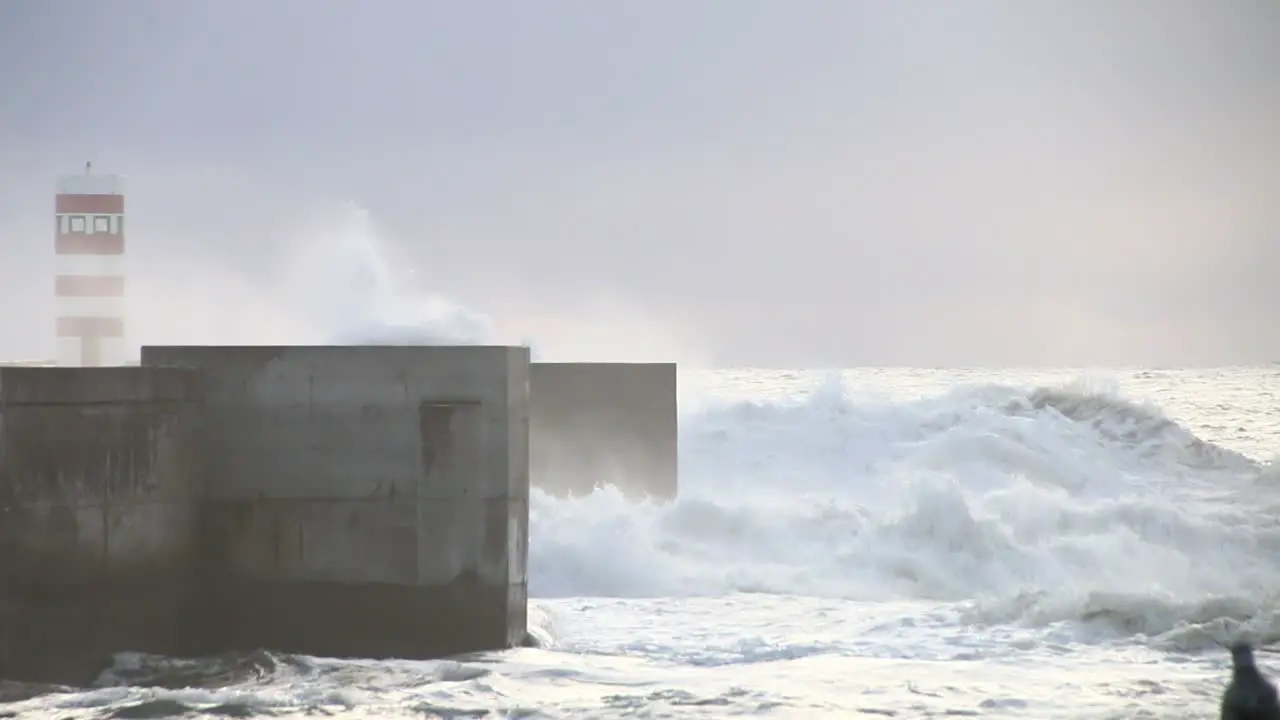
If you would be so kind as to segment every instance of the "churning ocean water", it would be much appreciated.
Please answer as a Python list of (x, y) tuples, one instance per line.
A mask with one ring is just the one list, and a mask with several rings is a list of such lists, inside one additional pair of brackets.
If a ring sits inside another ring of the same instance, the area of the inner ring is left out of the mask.
[(986, 718), (1213, 718), (1229, 661), (1218, 643), (1243, 635), (1264, 643), (1280, 638), (1280, 475), (1268, 466), (1280, 438), (1280, 366), (1204, 370), (1024, 371), (882, 369), (837, 372), (744, 370), (683, 372), (681, 379), (681, 496), (671, 504), (630, 504), (610, 489), (569, 501), (534, 494), (530, 535), (530, 623), (543, 646), (434, 662), (353, 661), (267, 653), (189, 661), (122, 654), (94, 689), (58, 689), (0, 706), (0, 715), (60, 718), (234, 717), (253, 718), (719, 718), (973, 717)]

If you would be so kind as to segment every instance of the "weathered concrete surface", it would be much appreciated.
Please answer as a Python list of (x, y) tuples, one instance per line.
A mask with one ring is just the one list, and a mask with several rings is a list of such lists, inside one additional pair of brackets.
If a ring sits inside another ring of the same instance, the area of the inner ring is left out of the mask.
[(678, 488), (677, 369), (675, 363), (534, 363), (530, 372), (530, 464), (532, 485), (556, 495), (588, 495), (596, 488), (613, 484), (627, 495), (635, 497), (675, 498)]
[(205, 515), (207, 567), (215, 569), (207, 612), (229, 649), (266, 648), (327, 656), (428, 658), (460, 652), (509, 647), (522, 640), (526, 631), (528, 491), (528, 349), (509, 347), (143, 347), (142, 364), (198, 367), (206, 403), (201, 452), (205, 464), (209, 503)]
[(49, 682), (87, 682), (108, 664), (111, 652), (126, 650), (187, 654), (201, 650), (200, 625), (183, 616), (194, 588), (196, 536), (200, 487), (187, 439), (198, 403), (197, 375), (190, 371), (154, 368), (66, 368), (0, 367), (0, 677)]

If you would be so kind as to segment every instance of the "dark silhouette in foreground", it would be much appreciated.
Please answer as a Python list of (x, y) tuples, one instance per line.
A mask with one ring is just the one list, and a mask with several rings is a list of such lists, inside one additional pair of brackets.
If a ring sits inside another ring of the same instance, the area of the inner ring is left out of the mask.
[(1256, 665), (1252, 645), (1242, 642), (1237, 642), (1231, 646), (1233, 665), (1232, 678), (1222, 696), (1220, 720), (1280, 720), (1280, 699), (1274, 686), (1259, 670)]

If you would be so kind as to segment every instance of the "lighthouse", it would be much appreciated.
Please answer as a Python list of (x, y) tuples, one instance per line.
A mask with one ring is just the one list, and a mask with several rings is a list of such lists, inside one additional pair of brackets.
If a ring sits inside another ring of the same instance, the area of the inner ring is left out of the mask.
[(55, 273), (57, 360), (58, 366), (116, 366), (126, 362), (125, 327), (125, 213), (123, 180), (120, 176), (94, 173), (89, 162), (82, 173), (57, 178), (55, 202)]

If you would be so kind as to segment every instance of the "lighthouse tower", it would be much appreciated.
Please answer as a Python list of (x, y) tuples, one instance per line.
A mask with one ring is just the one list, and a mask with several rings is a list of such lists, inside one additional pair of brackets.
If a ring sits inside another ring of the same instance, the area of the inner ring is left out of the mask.
[(56, 191), (55, 268), (57, 362), (58, 366), (114, 366), (126, 361), (124, 306), (125, 286), (125, 232), (123, 182), (120, 176), (94, 173), (89, 162), (83, 173), (58, 177)]

